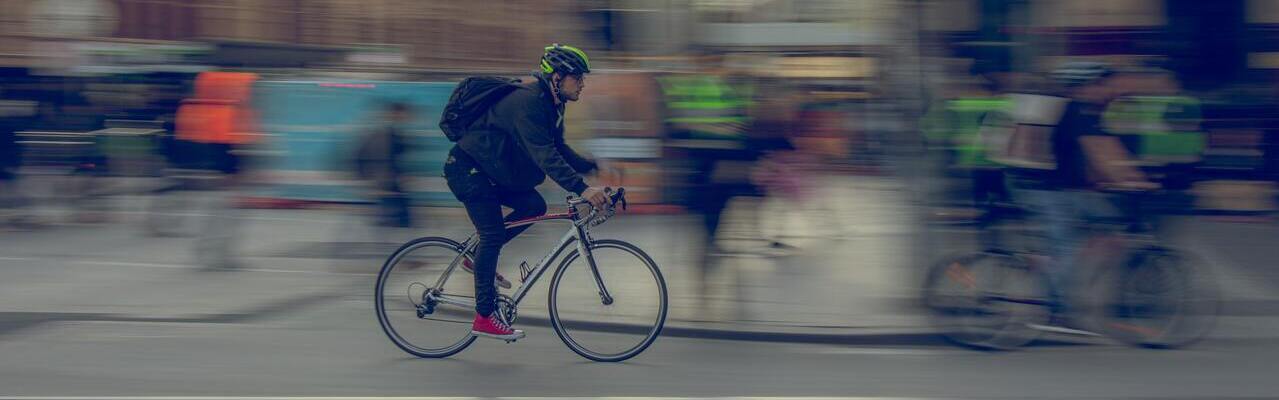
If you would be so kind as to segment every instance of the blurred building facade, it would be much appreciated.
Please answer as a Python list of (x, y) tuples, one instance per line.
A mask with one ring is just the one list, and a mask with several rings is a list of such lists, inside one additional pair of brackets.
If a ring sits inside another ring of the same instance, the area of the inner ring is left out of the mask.
[(525, 0), (468, 2), (400, 0), (198, 0), (176, 1), (135, 0), (8, 0), (0, 3), (0, 50), (7, 65), (29, 63), (32, 43), (53, 38), (79, 38), (161, 41), (241, 41), (320, 46), (343, 46), (378, 45), (383, 51), (378, 62), (451, 67), (497, 67), (529, 63), (547, 42), (579, 42), (594, 27), (578, 22), (587, 6), (571, 0)]
[(910, 44), (910, 28), (950, 34), (951, 41), (991, 43), (1036, 36), (1037, 52), (1058, 55), (1136, 54), (1211, 55), (1212, 64), (1187, 66), (1188, 70), (1238, 74), (1250, 65), (1275, 65), (1270, 39), (1279, 21), (1279, 3), (1274, 0), (1083, 0), (1061, 1), (997, 0), (569, 0), (447, 1), (391, 0), (7, 0), (0, 3), (0, 63), (21, 64), (37, 38), (104, 38), (167, 41), (229, 40), (322, 46), (377, 46), (387, 52), (379, 61), (438, 67), (498, 67), (525, 63), (545, 42), (567, 42), (626, 55), (671, 55), (726, 44), (806, 44), (817, 46), (834, 42), (862, 44)]
[[(926, 2), (923, 28), (945, 45), (970, 48), (960, 56), (986, 58), (1015, 57), (1025, 59), (1040, 57), (1042, 62), (1052, 62), (1055, 57), (1156, 56), (1181, 60), (1173, 68), (1187, 77), (1217, 80), (1221, 82), (1249, 78), (1250, 70), (1269, 70), (1274, 68), (1274, 38), (1279, 21), (1279, 0), (1232, 0), (1210, 1), (1180, 0), (1082, 0), (1060, 1), (996, 0), (939, 0)], [(1022, 64), (1026, 69), (1035, 65)]]
[[(667, 134), (655, 121), (671, 111), (654, 88), (664, 74), (715, 73), (761, 100), (764, 95), (793, 92), (803, 107), (834, 122), (816, 137), (845, 159), (868, 160), (893, 142), (918, 143), (916, 123), (944, 86), (936, 76), (965, 78), (975, 69), (1042, 72), (1065, 57), (1102, 58), (1123, 65), (1141, 65), (1147, 60), (1162, 60), (1204, 104), (1211, 143), (1233, 155), (1224, 165), (1255, 170), (1262, 166), (1279, 177), (1279, 133), (1270, 115), (1256, 110), (1273, 108), (1279, 74), (1279, 0), (485, 0), (0, 0), (0, 68), (34, 70), (36, 75), (84, 75), (40, 86), (59, 104), (120, 102), (122, 87), (139, 100), (148, 116), (169, 114), (177, 101), (149, 99), (160, 85), (181, 97), (193, 72), (220, 67), (258, 72), (273, 79), (309, 80), (317, 77), (395, 81), (446, 81), (468, 73), (521, 74), (531, 70), (542, 46), (555, 41), (583, 46), (607, 73), (594, 80), (595, 91), (605, 92), (612, 85), (645, 95), (615, 101), (598, 99), (580, 139), (631, 136), (658, 140)], [(617, 103), (641, 111), (616, 120), (646, 120), (621, 134), (599, 126), (621, 126), (606, 116)], [(149, 86), (136, 85), (139, 74), (174, 73)], [(652, 140), (633, 146), (654, 159)], [(66, 112), (49, 113), (51, 119), (66, 120)]]

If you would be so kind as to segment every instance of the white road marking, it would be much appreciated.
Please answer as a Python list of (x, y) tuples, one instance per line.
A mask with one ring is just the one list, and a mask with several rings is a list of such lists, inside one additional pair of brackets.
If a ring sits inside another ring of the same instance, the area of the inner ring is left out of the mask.
[[(378, 396), (358, 397), (295, 397), (283, 396), (279, 397), (203, 396), (99, 396), (92, 397), (76, 396), (43, 396), (29, 397), (0, 397), (0, 400), (87, 400), (95, 399), (108, 400), (159, 400), (163, 399), (168, 400), (380, 400), (384, 399), (393, 400), (464, 400), (481, 399), (526, 400), (563, 399), (578, 400), (593, 399), (616, 400), (665, 399), (703, 399), (707, 397), (486, 397), (382, 397)], [(899, 400), (927, 399), (915, 397), (714, 397), (717, 399), (740, 400), (774, 400), (791, 399), (814, 400)]]
[(825, 347), (821, 348), (808, 348), (796, 350), (797, 352), (809, 354), (836, 355), (871, 355), (894, 356), (933, 356), (962, 353), (960, 350), (949, 349), (916, 348), (898, 347)]
[[(83, 265), (112, 266), (163, 269), (203, 269), (204, 266), (184, 264), (168, 264), (114, 261), (74, 260), (70, 263)], [(230, 270), (232, 271), (271, 273), (305, 274), (320, 275), (351, 276), (374, 276), (378, 275), (374, 273), (321, 271), (256, 268), (238, 268)]]

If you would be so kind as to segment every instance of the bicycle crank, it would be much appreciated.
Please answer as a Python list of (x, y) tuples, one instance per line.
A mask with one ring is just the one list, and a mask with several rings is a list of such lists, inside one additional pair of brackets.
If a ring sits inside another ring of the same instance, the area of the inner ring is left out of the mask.
[(509, 326), (514, 325), (517, 317), (517, 309), (512, 298), (506, 295), (499, 294), (496, 301), (497, 305), (496, 311), (497, 311), (499, 318)]

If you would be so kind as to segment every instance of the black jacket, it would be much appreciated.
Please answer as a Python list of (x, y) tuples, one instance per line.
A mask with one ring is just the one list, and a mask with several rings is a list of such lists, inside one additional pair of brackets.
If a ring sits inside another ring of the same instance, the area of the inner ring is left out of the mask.
[(509, 190), (530, 190), (541, 184), (548, 175), (564, 189), (579, 195), (588, 187), (581, 175), (597, 168), (596, 163), (578, 154), (564, 143), (563, 107), (555, 104), (548, 84), (541, 79), (525, 83), (497, 103), (475, 123), (457, 143), (460, 148), (477, 161), (481, 169), (498, 185)]

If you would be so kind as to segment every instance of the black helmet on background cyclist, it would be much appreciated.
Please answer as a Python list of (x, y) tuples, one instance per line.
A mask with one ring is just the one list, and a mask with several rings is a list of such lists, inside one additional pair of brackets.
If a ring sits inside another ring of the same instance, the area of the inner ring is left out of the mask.
[(591, 72), (589, 60), (585, 52), (578, 48), (557, 43), (546, 47), (540, 61), (540, 70), (542, 77), (550, 86), (560, 101), (578, 101), (583, 84), (583, 75)]
[(1051, 72), (1051, 76), (1053, 80), (1066, 87), (1071, 88), (1083, 86), (1098, 82), (1113, 75), (1114, 71), (1106, 63), (1087, 61), (1077, 61), (1064, 63)]

